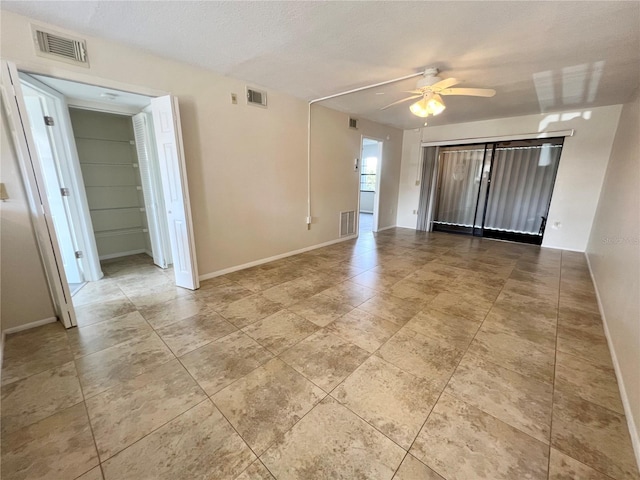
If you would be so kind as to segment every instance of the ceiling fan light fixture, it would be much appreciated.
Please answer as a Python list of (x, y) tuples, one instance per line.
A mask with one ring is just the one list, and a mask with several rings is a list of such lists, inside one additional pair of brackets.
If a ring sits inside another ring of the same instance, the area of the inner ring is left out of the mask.
[(416, 102), (409, 107), (411, 112), (416, 116), (424, 118), (430, 115), (438, 115), (446, 108), (440, 95), (430, 93), (417, 102)]

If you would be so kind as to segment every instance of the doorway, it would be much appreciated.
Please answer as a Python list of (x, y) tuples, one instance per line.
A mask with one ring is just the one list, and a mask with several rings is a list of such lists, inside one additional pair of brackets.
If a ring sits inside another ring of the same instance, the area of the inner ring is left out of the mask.
[(358, 224), (359, 234), (377, 232), (378, 228), (378, 218), (380, 175), (380, 169), (382, 161), (383, 142), (372, 138), (362, 137), (361, 154), (361, 163), (359, 183), (359, 220)]
[[(195, 257), (195, 250), (177, 101), (173, 96), (151, 97), (38, 75), (19, 72), (11, 62), (2, 62), (2, 83), (13, 88), (3, 90), (30, 206), (32, 219), (58, 318), (68, 328), (77, 325), (72, 292), (82, 296), (86, 282), (98, 282), (103, 276), (102, 263), (117, 258), (120, 264), (135, 264), (166, 269), (175, 258), (172, 274), (157, 277), (178, 286), (193, 290), (199, 287)], [(133, 98), (144, 99), (144, 106), (129, 102)], [(94, 125), (100, 119), (111, 119), (104, 124)], [(110, 138), (118, 132), (125, 135), (121, 138)], [(109, 144), (111, 148), (98, 148), (98, 144)], [(150, 259), (143, 262), (139, 254)]]
[(425, 147), (423, 159), (423, 174), (418, 223), (418, 229), (458, 233), (541, 245), (543, 237), (563, 142), (562, 138), (541, 139), (442, 147)]

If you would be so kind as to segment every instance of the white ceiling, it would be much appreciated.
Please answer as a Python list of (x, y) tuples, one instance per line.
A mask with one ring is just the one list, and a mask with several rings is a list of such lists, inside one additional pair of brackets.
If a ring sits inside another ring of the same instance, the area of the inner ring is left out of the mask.
[[(498, 94), (494, 98), (446, 97), (447, 111), (428, 121), (433, 125), (537, 113), (570, 108), (582, 108), (626, 102), (640, 83), (640, 2), (527, 1), (503, 2), (391, 2), (250, 2), (20, 1), (2, 1), (2, 8), (83, 33), (111, 39), (308, 100), (415, 72), (429, 66), (439, 67), (444, 77), (452, 76), (464, 80), (460, 86), (495, 88)], [(355, 115), (404, 128), (421, 126), (423, 122), (410, 114), (406, 104), (381, 112), (379, 107), (404, 97), (402, 91), (415, 87), (415, 79), (399, 84), (344, 97), (325, 104)]]

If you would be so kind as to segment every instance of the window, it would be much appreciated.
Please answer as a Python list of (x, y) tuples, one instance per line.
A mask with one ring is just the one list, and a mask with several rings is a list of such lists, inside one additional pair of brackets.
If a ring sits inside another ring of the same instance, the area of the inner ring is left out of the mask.
[(376, 185), (377, 157), (367, 157), (362, 160), (360, 182), (360, 191), (376, 192)]

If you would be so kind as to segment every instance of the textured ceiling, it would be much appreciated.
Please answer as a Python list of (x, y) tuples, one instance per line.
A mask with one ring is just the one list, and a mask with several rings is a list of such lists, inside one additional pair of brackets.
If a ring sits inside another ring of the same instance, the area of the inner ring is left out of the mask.
[[(627, 102), (640, 83), (640, 1), (569, 2), (455, 2), (152, 2), (116, 1), (58, 2), (2, 1), (2, 8), (89, 35), (107, 38), (309, 100), (345, 90), (406, 75), (429, 66), (439, 67), (444, 77), (453, 76), (464, 81), (460, 86), (495, 88), (498, 94), (494, 98), (446, 97), (446, 111), (428, 122), (436, 125)], [(330, 101), (324, 104), (362, 117), (407, 129), (423, 125), (404, 105), (381, 112), (379, 107), (404, 97), (402, 91), (415, 87), (416, 79)]]

